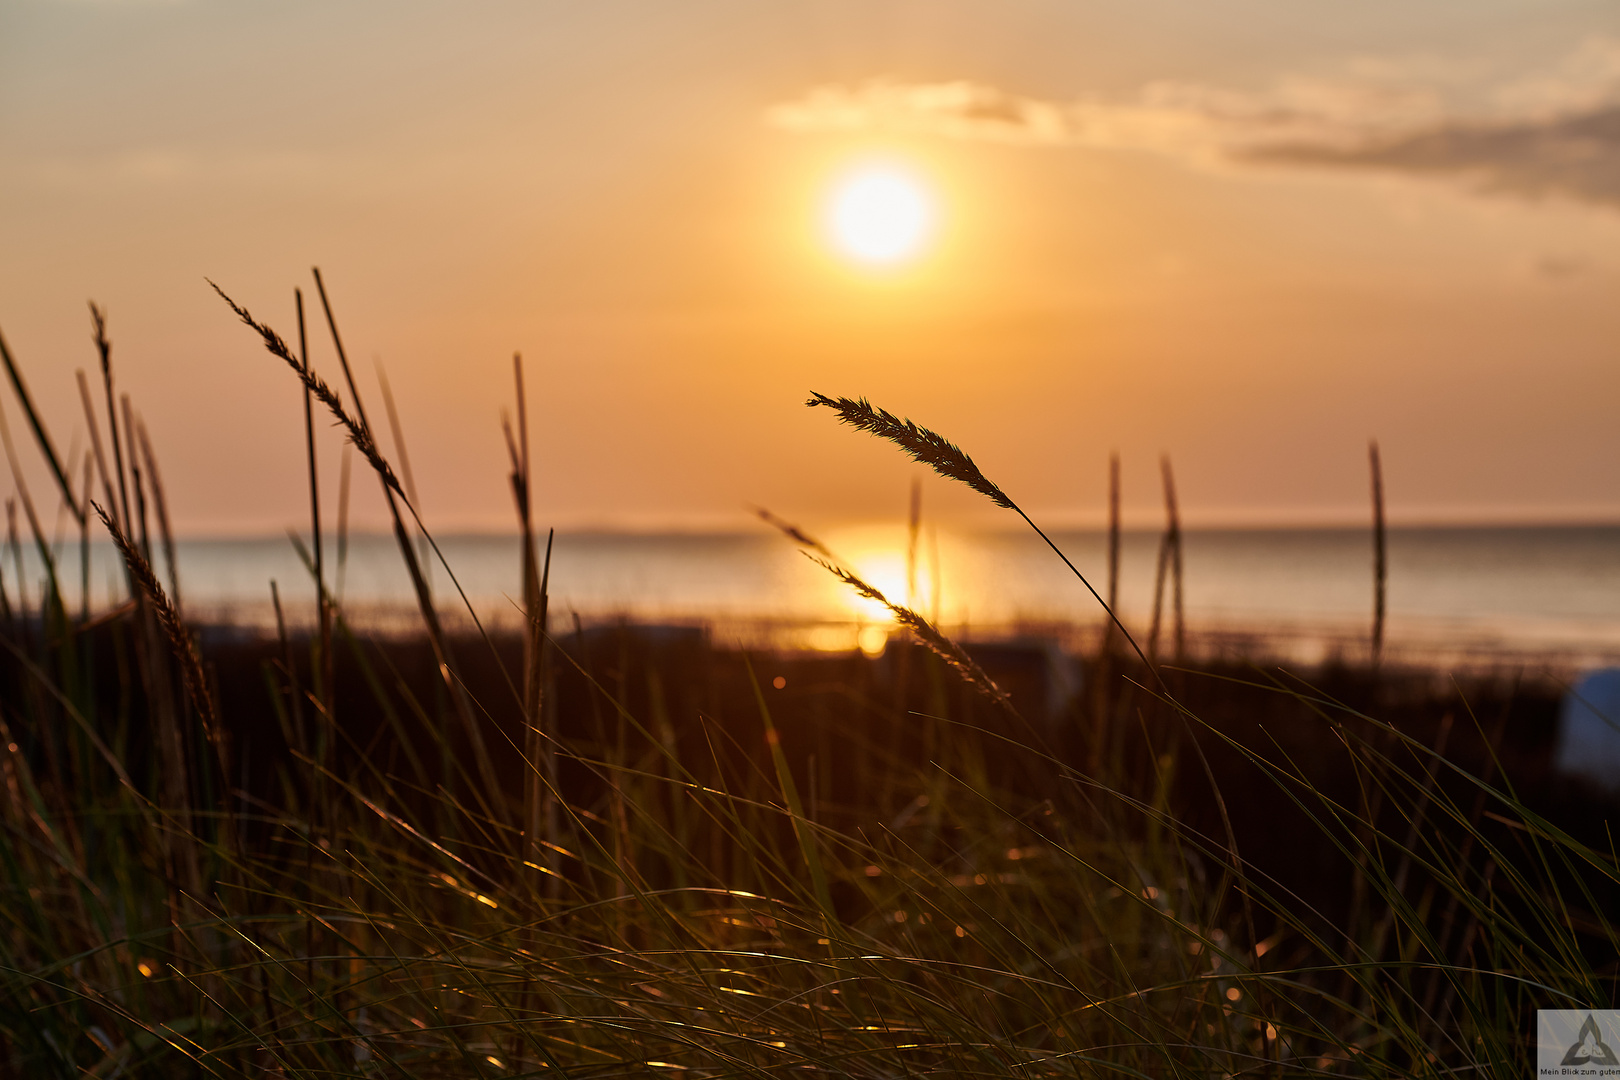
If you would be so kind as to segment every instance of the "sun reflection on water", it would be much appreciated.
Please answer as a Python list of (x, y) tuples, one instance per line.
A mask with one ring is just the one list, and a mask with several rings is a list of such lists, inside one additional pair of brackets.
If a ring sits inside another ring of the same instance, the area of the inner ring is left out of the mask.
[[(914, 554), (908, 556), (908, 539), (904, 528), (869, 526), (838, 531), (828, 538), (829, 547), (846, 561), (847, 566), (891, 602), (908, 607), (928, 618), (933, 604), (932, 573), (922, 543)], [(886, 626), (894, 624), (893, 615), (885, 605), (861, 596), (851, 589), (838, 585), (842, 590), (840, 602), (858, 619)]]

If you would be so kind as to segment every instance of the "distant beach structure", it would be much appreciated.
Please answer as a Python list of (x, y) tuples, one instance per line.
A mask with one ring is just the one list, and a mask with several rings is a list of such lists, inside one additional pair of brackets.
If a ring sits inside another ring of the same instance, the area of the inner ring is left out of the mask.
[(1584, 776), (1612, 791), (1620, 791), (1620, 668), (1610, 667), (1586, 673), (1565, 695), (1562, 702), (1554, 761), (1555, 767), (1566, 774)]

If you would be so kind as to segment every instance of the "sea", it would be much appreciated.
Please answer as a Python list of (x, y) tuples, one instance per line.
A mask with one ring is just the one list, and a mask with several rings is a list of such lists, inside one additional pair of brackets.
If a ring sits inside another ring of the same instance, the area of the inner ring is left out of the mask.
[[(1447, 665), (1534, 663), (1576, 668), (1620, 664), (1620, 525), (1392, 528), (1388, 533), (1382, 656)], [(551, 544), (547, 585), (553, 630), (617, 620), (702, 627), (720, 643), (798, 650), (879, 652), (897, 631), (886, 609), (849, 588), (774, 529), (707, 533), (563, 532)], [(1190, 529), (1182, 538), (1180, 587), (1184, 647), (1191, 655), (1358, 661), (1371, 657), (1375, 618), (1374, 545), (1367, 528)], [(1109, 595), (1108, 541), (1103, 531), (1064, 531), (1050, 535), (1073, 569), (1036, 533), (923, 528), (913, 536), (903, 525), (836, 529), (819, 538), (840, 560), (894, 602), (909, 605), (950, 633), (967, 639), (1040, 637), (1080, 650), (1096, 640), (1106, 619), (1097, 595)], [(271, 633), (277, 625), (273, 591), (288, 626), (307, 628), (315, 618), (315, 583), (304, 557), (309, 540), (282, 537), (180, 540), (173, 577), (160, 549), (152, 561), (167, 587), (175, 579), (186, 619), (218, 632)], [(509, 629), (520, 621), (520, 542), (515, 535), (447, 535), (417, 542), (436, 605), (450, 623)], [(420, 624), (414, 591), (392, 535), (365, 534), (323, 541), (325, 579), (351, 625), (379, 634), (410, 633)], [(1176, 575), (1157, 532), (1125, 531), (1118, 559), (1117, 611), (1131, 634), (1146, 646), (1159, 593), (1158, 654), (1174, 648)], [(37, 605), (43, 576), (38, 552), (7, 548), (0, 572), (11, 601)], [(90, 607), (103, 611), (126, 598), (124, 576), (109, 545), (94, 543), (90, 561)], [(82, 604), (78, 548), (69, 541), (55, 552), (67, 602)]]

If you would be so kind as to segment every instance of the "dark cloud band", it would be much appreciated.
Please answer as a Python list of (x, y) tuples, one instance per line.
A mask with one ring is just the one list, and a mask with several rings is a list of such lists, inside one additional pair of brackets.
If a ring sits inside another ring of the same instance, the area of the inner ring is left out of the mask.
[(1388, 173), (1450, 179), (1484, 191), (1528, 197), (1558, 196), (1603, 206), (1620, 206), (1620, 44), (1588, 43), (1576, 56), (1588, 74), (1580, 78), (1542, 75), (1497, 89), (1498, 102), (1535, 97), (1533, 111), (1504, 105), (1480, 114), (1447, 106), (1439, 93), (1397, 80), (1286, 80), (1268, 92), (1254, 93), (1190, 84), (1161, 83), (1148, 86), (1131, 101), (1046, 101), (966, 80), (931, 83), (877, 82), (821, 86), (767, 111), (767, 122), (782, 129), (804, 132), (885, 132), (1036, 146), (1142, 149), (1199, 163)]

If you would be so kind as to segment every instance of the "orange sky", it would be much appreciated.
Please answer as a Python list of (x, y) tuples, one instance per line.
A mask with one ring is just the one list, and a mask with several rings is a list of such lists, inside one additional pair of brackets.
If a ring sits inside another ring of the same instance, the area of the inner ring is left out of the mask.
[[(291, 338), (292, 290), (322, 266), (374, 417), (382, 416), (372, 365), (381, 358), (396, 394), (427, 521), (441, 529), (504, 528), (510, 516), (499, 422), (515, 348), (528, 357), (545, 524), (748, 528), (742, 505), (760, 503), (812, 526), (901, 516), (914, 466), (802, 404), (808, 391), (865, 396), (955, 438), (1027, 510), (1055, 524), (1099, 519), (1109, 451), (1123, 455), (1128, 513), (1155, 521), (1157, 455), (1173, 456), (1188, 517), (1202, 522), (1354, 520), (1364, 515), (1366, 439), (1380, 439), (1395, 520), (1620, 518), (1620, 10), (1593, 3), (1373, 3), (1325, 20), (1276, 3), (642, 3), (433, 4), (0, 1), (0, 322), (65, 450), (76, 438), (75, 367), (93, 365), (85, 298), (107, 306), (120, 378), (149, 422), (180, 528), (193, 534), (275, 531), (303, 520), (301, 400), (295, 383), (211, 294), (205, 275)], [(829, 249), (819, 225), (831, 181), (851, 162), (875, 155), (906, 163), (935, 193), (940, 229), (922, 260), (887, 276), (860, 270)], [(999, 520), (965, 493), (930, 482), (927, 509), (952, 521)], [(357, 523), (378, 523), (375, 485), (357, 475)], [(316, 367), (339, 378), (325, 334), (315, 333)], [(335, 488), (337, 438), (325, 431), (322, 472)]]

